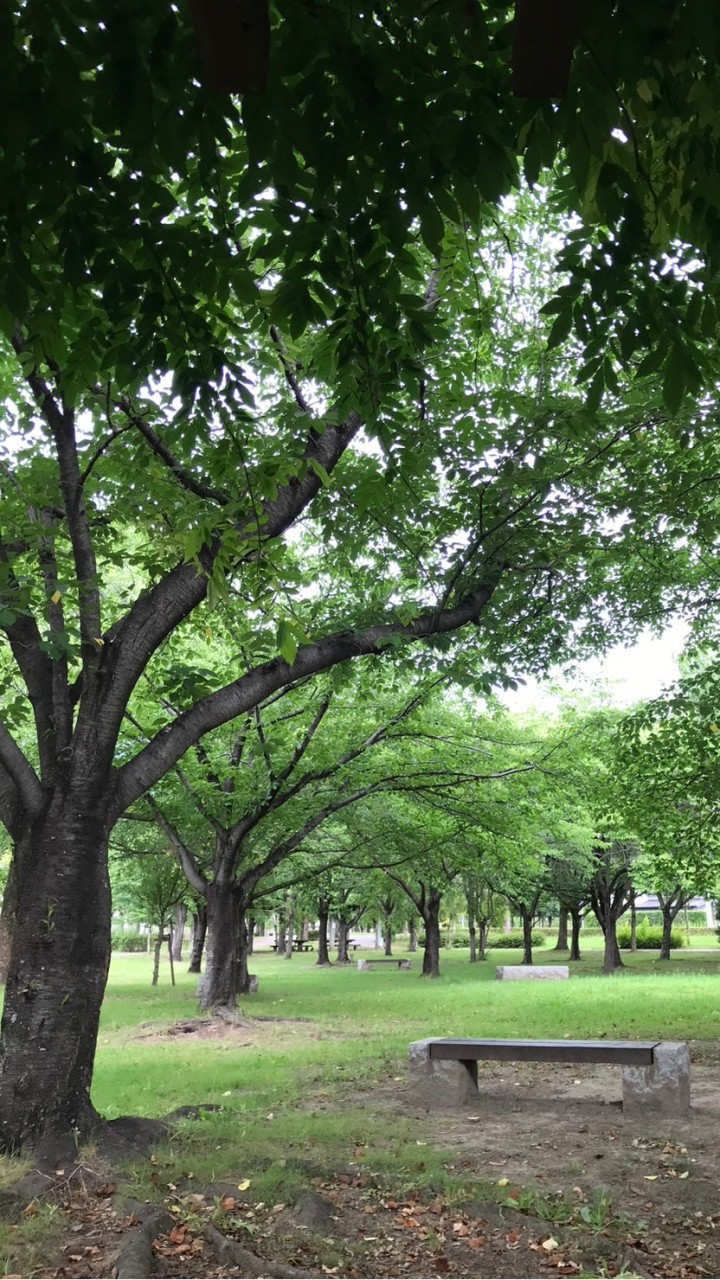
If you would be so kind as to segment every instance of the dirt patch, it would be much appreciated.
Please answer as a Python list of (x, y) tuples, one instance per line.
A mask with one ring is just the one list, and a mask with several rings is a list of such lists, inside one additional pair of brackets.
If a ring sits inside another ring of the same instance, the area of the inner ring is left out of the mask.
[[(183, 1040), (222, 1042), (235, 1047), (253, 1047), (275, 1038), (275, 1029), (284, 1036), (288, 1035), (287, 1028), (313, 1025), (306, 1019), (271, 1017), (261, 1017), (241, 1023), (236, 1023), (209, 1016), (182, 1020), (172, 1024), (156, 1023), (144, 1023), (127, 1035), (126, 1039), (151, 1045)], [(312, 1033), (314, 1039), (331, 1038), (314, 1027)]]

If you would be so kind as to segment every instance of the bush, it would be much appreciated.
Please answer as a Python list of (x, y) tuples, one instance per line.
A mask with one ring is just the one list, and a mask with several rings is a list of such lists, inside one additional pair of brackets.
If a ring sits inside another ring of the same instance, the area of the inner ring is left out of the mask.
[[(662, 929), (656, 926), (649, 926), (643, 922), (637, 927), (637, 949), (660, 949), (662, 942)], [(626, 950), (630, 948), (631, 929), (629, 924), (619, 926), (617, 933), (617, 939), (619, 947)], [(685, 941), (680, 928), (673, 927), (671, 931), (671, 947), (676, 949), (682, 947)]]
[(111, 938), (111, 947), (113, 952), (143, 952), (147, 951), (148, 938), (147, 935), (119, 932), (113, 932)]
[[(515, 930), (508, 933), (491, 933), (488, 937), (486, 944), (488, 948), (503, 949), (523, 949), (524, 941), (522, 931)], [(546, 939), (543, 933), (533, 929), (532, 936), (532, 947), (540, 947), (545, 945)]]

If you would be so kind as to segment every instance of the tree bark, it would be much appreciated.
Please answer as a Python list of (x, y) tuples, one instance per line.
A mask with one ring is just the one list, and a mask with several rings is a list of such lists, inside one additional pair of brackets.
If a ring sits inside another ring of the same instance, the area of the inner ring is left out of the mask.
[(439, 891), (430, 889), (425, 898), (423, 913), (423, 920), (425, 928), (425, 944), (421, 977), (440, 978), (440, 948), (441, 934), (439, 916), (442, 896)]
[(532, 914), (524, 910), (521, 915), (522, 920), (523, 940), (523, 959), (522, 963), (529, 966), (533, 965), (532, 942), (532, 932), (534, 913)]
[(485, 920), (481, 920), (479, 927), (479, 943), (477, 959), (483, 962), (486, 958), (486, 949), (489, 926), (489, 921)]
[(293, 895), (289, 895), (287, 907), (287, 930), (285, 940), (284, 958), (290, 961), (293, 957), (293, 948), (295, 917), (295, 901)]
[(89, 1134), (99, 1119), (89, 1100), (101, 1005), (110, 961), (111, 903), (106, 854), (108, 834), (103, 815), (92, 808), (92, 797), (98, 794), (92, 779), (86, 779), (82, 799), (56, 791), (42, 814), (35, 819), (16, 846), (18, 885), (17, 925), (7, 980), (0, 1046), (0, 1146), (13, 1150), (46, 1138), (56, 1140)]
[(10, 865), (0, 913), (0, 985), (6, 982), (9, 968), (11, 952), (15, 929), (17, 906), (17, 882), (16, 859), (13, 854)]
[(249, 960), (250, 954), (250, 930), (244, 913), (240, 910), (238, 925), (238, 950), (237, 954), (238, 966), (238, 986), (237, 991), (238, 995), (244, 995), (249, 993), (250, 987)]
[(329, 955), (328, 942), (328, 931), (329, 903), (326, 899), (321, 899), (318, 905), (318, 951), (317, 966), (324, 967), (329, 967), (331, 963)]
[(473, 917), (470, 917), (469, 930), (470, 954), (470, 963), (474, 963), (478, 961), (477, 948), (477, 930)]
[(182, 961), (182, 950), (185, 928), (187, 917), (187, 907), (185, 903), (177, 903), (175, 910), (175, 916), (173, 928), (172, 957), (173, 961)]
[(348, 953), (348, 941), (352, 925), (341, 920), (338, 920), (337, 927), (337, 964), (346, 964), (350, 963)]
[(159, 971), (163, 938), (163, 927), (160, 923), (158, 934), (153, 949), (153, 970), (151, 984), (154, 987), (158, 985), (159, 977)]
[(207, 903), (206, 969), (198, 987), (200, 1007), (206, 1011), (219, 1007), (235, 1009), (240, 988), (240, 922), (242, 903), (238, 891), (233, 885), (221, 880), (217, 880), (208, 886)]
[(410, 953), (416, 953), (418, 946), (417, 926), (415, 917), (413, 917), (408, 921), (409, 933), (409, 944), (408, 949)]
[(558, 935), (554, 950), (559, 951), (568, 951), (568, 909), (561, 906), (558, 921)]
[(247, 916), (247, 952), (248, 956), (252, 956), (254, 949), (254, 943), (256, 927), (256, 920), (254, 916)]
[(606, 923), (603, 969), (603, 973), (610, 974), (621, 968), (625, 967), (621, 957), (617, 940), (617, 920), (616, 916), (611, 916)]
[(580, 944), (580, 935), (582, 920), (580, 909), (570, 908), (571, 924), (571, 938), (570, 953), (569, 957), (570, 961), (581, 961)]
[(387, 919), (384, 924), (383, 933), (383, 945), (384, 955), (388, 957), (392, 957), (392, 931), (390, 923)]
[(207, 928), (207, 921), (208, 915), (207, 906), (204, 902), (198, 904), (193, 915), (193, 931), (191, 949), (191, 958), (188, 972), (200, 975)]

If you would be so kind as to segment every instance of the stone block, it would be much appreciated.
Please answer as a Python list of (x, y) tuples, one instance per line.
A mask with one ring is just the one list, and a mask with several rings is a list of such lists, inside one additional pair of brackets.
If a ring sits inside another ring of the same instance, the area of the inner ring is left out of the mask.
[(624, 1066), (623, 1071), (623, 1114), (630, 1116), (642, 1116), (650, 1112), (670, 1117), (687, 1115), (690, 1109), (690, 1060), (687, 1045), (683, 1042), (662, 1042), (656, 1046), (653, 1052), (653, 1065), (646, 1067)]
[(569, 967), (565, 965), (539, 966), (531, 965), (496, 966), (496, 978), (500, 980), (560, 980), (569, 978)]
[(449, 1107), (476, 1102), (478, 1093), (477, 1082), (477, 1065), (476, 1061), (462, 1062), (456, 1060), (430, 1059), (429, 1052), (430, 1040), (422, 1040), (409, 1045), (409, 1068), (411, 1087), (418, 1101), (428, 1107)]
[(411, 969), (411, 960), (401, 960), (398, 964), (398, 969), (406, 971)]
[(248, 990), (250, 994), (257, 994), (259, 989), (259, 981), (257, 975), (248, 975), (248, 979), (249, 985)]
[(358, 959), (357, 964), (357, 969), (360, 971), (370, 971), (370, 965), (367, 960), (363, 959)]

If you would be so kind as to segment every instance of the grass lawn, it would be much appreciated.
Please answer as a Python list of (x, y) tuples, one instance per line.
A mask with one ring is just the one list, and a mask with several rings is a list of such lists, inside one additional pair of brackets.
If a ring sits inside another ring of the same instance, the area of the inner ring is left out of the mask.
[[(495, 965), (517, 963), (518, 951), (494, 951), (490, 961), (471, 966), (464, 950), (442, 951), (442, 979), (434, 983), (418, 979), (419, 958), (410, 973), (388, 968), (360, 974), (354, 966), (318, 970), (310, 956), (297, 955), (289, 962), (270, 954), (256, 953), (251, 966), (260, 978), (260, 993), (246, 1001), (247, 1012), (260, 1017), (310, 1020), (312, 1035), (303, 1023), (286, 1022), (262, 1052), (230, 1053), (215, 1042), (179, 1039), (149, 1044), (136, 1031), (141, 1023), (169, 1023), (194, 1014), (196, 981), (178, 965), (178, 986), (171, 988), (166, 964), (158, 988), (150, 988), (151, 961), (144, 955), (115, 956), (103, 1011), (94, 1092), (95, 1105), (108, 1117), (126, 1113), (161, 1115), (180, 1105), (210, 1101), (245, 1110), (249, 1098), (258, 1109), (281, 1094), (286, 1100), (301, 1095), (309, 1080), (320, 1081), (323, 1075), (372, 1078), (405, 1069), (408, 1042), (426, 1036), (463, 1034), (493, 1037), (650, 1038), (678, 1039), (715, 1038), (720, 1032), (720, 953), (699, 956), (680, 950), (669, 963), (661, 963), (651, 951), (628, 956), (626, 971), (609, 978), (600, 974), (601, 952), (593, 951), (573, 967), (569, 983), (502, 984), (494, 980)], [(544, 963), (563, 962), (559, 954), (537, 950)]]
[[(459, 1202), (508, 1196), (490, 1165), (459, 1161), (442, 1123), (430, 1142), (411, 1112), (393, 1101), (407, 1080), (408, 1042), (433, 1034), (514, 1037), (713, 1040), (720, 1033), (720, 953), (699, 956), (683, 950), (663, 965), (651, 951), (628, 956), (626, 970), (610, 979), (600, 974), (601, 951), (590, 949), (565, 983), (500, 983), (494, 980), (495, 965), (518, 963), (518, 951), (492, 951), (490, 961), (470, 966), (467, 951), (443, 950), (441, 981), (421, 981), (417, 954), (410, 973), (389, 967), (359, 973), (355, 965), (318, 970), (311, 955), (296, 955), (288, 962), (268, 952), (254, 955), (251, 968), (259, 976), (260, 994), (248, 998), (243, 1009), (256, 1020), (249, 1029), (211, 1037), (167, 1033), (172, 1025), (196, 1015), (196, 980), (177, 965), (177, 987), (171, 988), (166, 960), (158, 988), (152, 989), (150, 956), (115, 955), (102, 1015), (93, 1096), (97, 1109), (110, 1118), (125, 1114), (163, 1116), (181, 1105), (210, 1103), (222, 1109), (181, 1123), (169, 1145), (125, 1170), (125, 1186), (137, 1199), (171, 1201), (177, 1187), (250, 1186), (249, 1194), (271, 1215), (309, 1182), (336, 1190), (349, 1163), (366, 1177), (372, 1189), (354, 1188), (355, 1213), (379, 1212), (380, 1196), (437, 1198), (456, 1219)], [(46, 1275), (54, 1230), (50, 1204), (27, 1223), (0, 1229), (0, 1272)], [(396, 1274), (368, 1260), (352, 1272), (358, 1249), (377, 1247), (359, 1225), (351, 1252), (329, 1249), (320, 1257), (324, 1268), (366, 1275)], [(564, 963), (564, 957), (546, 948), (536, 954), (545, 963)], [(576, 1211), (564, 1201), (556, 1210), (571, 1216)], [(11, 1176), (10, 1161), (4, 1161), (0, 1177)], [(521, 1193), (532, 1208), (533, 1187)]]

